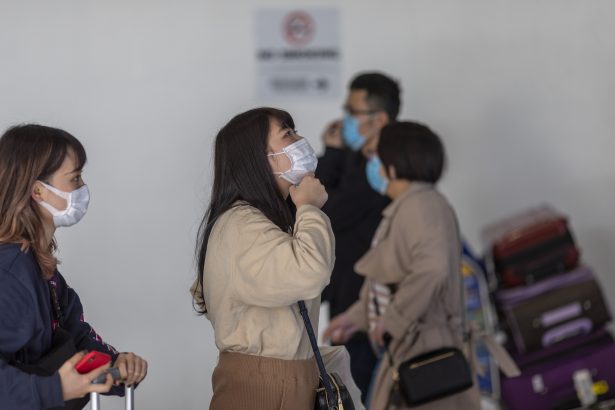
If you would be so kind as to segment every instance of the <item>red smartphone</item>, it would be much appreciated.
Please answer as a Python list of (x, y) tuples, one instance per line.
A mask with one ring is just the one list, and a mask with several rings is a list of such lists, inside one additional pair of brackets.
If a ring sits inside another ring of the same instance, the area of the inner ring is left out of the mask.
[(93, 370), (110, 362), (111, 360), (111, 356), (107, 354), (100, 352), (92, 351), (87, 354), (75, 365), (75, 369), (81, 374), (89, 373)]

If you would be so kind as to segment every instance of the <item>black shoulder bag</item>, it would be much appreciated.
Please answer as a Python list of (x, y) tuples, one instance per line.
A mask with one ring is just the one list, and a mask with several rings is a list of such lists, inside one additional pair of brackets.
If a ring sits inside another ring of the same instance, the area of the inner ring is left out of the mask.
[(320, 382), (316, 392), (315, 410), (354, 410), (354, 405), (351, 397), (346, 387), (337, 373), (327, 373), (317, 343), (304, 300), (298, 302), (300, 312), (304, 322), (320, 373)]
[[(52, 345), (49, 351), (37, 361), (33, 363), (24, 363), (14, 358), (5, 358), (8, 364), (17, 368), (26, 373), (45, 377), (50, 376), (57, 372), (61, 366), (77, 352), (73, 339), (69, 332), (64, 329), (64, 320), (56, 290), (51, 284), (49, 284), (50, 294), (53, 310), (54, 317), (58, 324), (53, 333)], [(68, 401), (64, 406), (50, 409), (49, 410), (82, 410), (89, 401), (89, 394), (84, 397)]]
[[(413, 407), (434, 401), (469, 389), (473, 384), (473, 377), (467, 360), (463, 352), (455, 347), (447, 347), (428, 352), (409, 359), (403, 362), (396, 368), (387, 343), (385, 347), (390, 366), (393, 372), (393, 381), (401, 396), (408, 406)], [(462, 328), (464, 342), (466, 339), (465, 306), (462, 315)], [(377, 315), (380, 315), (379, 306), (375, 296), (374, 303)], [(463, 307), (463, 284), (461, 301)]]

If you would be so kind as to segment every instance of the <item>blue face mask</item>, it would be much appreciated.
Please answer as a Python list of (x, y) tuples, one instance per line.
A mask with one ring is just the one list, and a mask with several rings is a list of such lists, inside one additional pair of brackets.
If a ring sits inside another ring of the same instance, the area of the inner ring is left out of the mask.
[(357, 151), (365, 144), (366, 140), (364, 136), (359, 133), (359, 123), (357, 119), (349, 115), (345, 115), (343, 121), (342, 130), (342, 134), (344, 142), (352, 151)]
[(368, 182), (371, 188), (383, 195), (385, 195), (389, 182), (389, 180), (380, 174), (380, 169), (382, 164), (378, 156), (374, 155), (368, 161), (366, 167), (366, 171)]

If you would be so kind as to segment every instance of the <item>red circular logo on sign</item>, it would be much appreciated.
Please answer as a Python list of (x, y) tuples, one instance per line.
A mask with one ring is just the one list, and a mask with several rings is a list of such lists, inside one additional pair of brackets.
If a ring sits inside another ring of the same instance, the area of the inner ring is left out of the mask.
[(296, 46), (300, 46), (305, 45), (313, 39), (315, 32), (315, 23), (312, 17), (308, 13), (301, 11), (296, 11), (288, 14), (284, 20), (283, 25), (283, 31), (284, 37), (289, 44)]

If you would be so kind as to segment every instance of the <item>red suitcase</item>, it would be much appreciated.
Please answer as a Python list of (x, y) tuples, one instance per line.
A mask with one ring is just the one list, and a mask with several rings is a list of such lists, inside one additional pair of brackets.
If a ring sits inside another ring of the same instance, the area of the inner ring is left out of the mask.
[(566, 217), (549, 206), (544, 206), (537, 208), (533, 208), (491, 225), (483, 231), (483, 238), (489, 247), (495, 271), (501, 286), (505, 288), (532, 284), (553, 275), (565, 272), (577, 266), (580, 254), (573, 237), (569, 229)]

